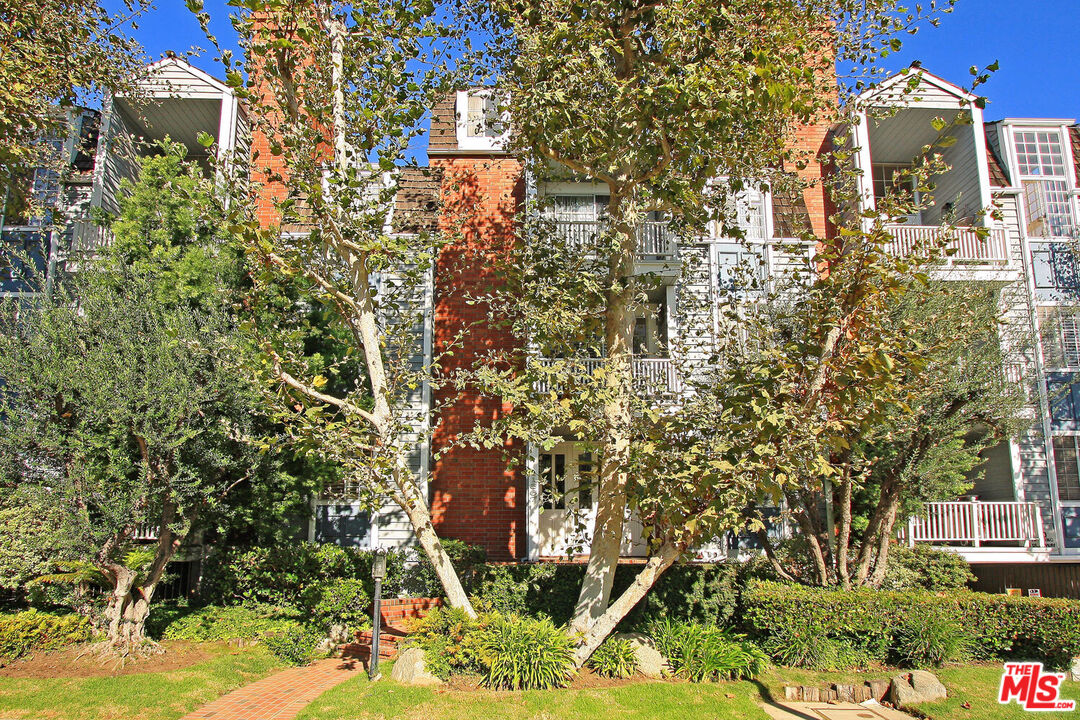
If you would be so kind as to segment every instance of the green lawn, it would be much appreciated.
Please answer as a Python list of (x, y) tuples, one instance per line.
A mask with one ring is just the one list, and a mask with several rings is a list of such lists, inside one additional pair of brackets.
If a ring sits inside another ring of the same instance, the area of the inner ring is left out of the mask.
[[(664, 720), (761, 720), (767, 717), (759, 704), (772, 697), (782, 697), (784, 683), (823, 684), (830, 682), (860, 682), (869, 678), (886, 677), (900, 671), (882, 671), (861, 676), (782, 669), (772, 670), (755, 683), (745, 682), (696, 685), (678, 682), (643, 682), (615, 687), (519, 693), (451, 690), (408, 687), (385, 680), (373, 685), (363, 676), (330, 690), (314, 702), (299, 716), (303, 720), (424, 720), (435, 717), (446, 720), (592, 720), (599, 717), (615, 720), (659, 719)], [(943, 669), (936, 672), (950, 690), (951, 697), (943, 702), (922, 706), (917, 710), (933, 720), (1006, 720), (1032, 717), (1017, 705), (1002, 706), (995, 702), (1002, 668), (997, 665), (978, 665)], [(1080, 684), (1066, 683), (1064, 697), (1080, 699)], [(1080, 717), (1077, 713), (1039, 713), (1041, 718)], [(961, 707), (967, 701), (971, 709)]]
[(225, 693), (281, 669), (283, 665), (261, 647), (237, 651), (219, 647), (211, 659), (183, 669), (165, 672), (82, 679), (24, 679), (0, 678), (0, 718), (47, 718), (51, 720), (114, 720), (125, 717), (147, 720), (173, 720)]
[(361, 677), (349, 681), (325, 693), (301, 713), (300, 720), (484, 720), (652, 720), (687, 720), (728, 718), (767, 720), (767, 716), (759, 706), (759, 686), (748, 682), (694, 685), (689, 683), (643, 682), (608, 688), (513, 692), (442, 690), (404, 686), (385, 680), (373, 684)]
[[(783, 669), (770, 671), (757, 682), (706, 684), (643, 681), (615, 686), (527, 692), (498, 692), (405, 687), (387, 679), (372, 685), (363, 675), (326, 692), (299, 715), (304, 720), (472, 720), (653, 720), (767, 720), (760, 703), (772, 697), (782, 697), (783, 683), (820, 684), (831, 682), (858, 682), (875, 677), (885, 677), (897, 671), (883, 671), (860, 676)], [(87, 679), (0, 679), (0, 718), (37, 718), (53, 720), (113, 720), (120, 717), (136, 717), (140, 720), (173, 720), (226, 692), (281, 669), (282, 665), (260, 647), (237, 651), (218, 646), (213, 657), (201, 663), (176, 671)], [(1002, 667), (996, 665), (975, 665), (942, 669), (936, 673), (951, 691), (948, 701), (921, 706), (918, 711), (932, 720), (1007, 720), (1032, 717), (1017, 705), (1001, 706), (995, 701)], [(1063, 696), (1080, 700), (1080, 684), (1069, 682)], [(1080, 718), (1080, 713), (1040, 713), (1040, 718)]]
[[(950, 720), (957, 718), (976, 720), (1007, 720), (1037, 717), (1041, 720), (1050, 720), (1056, 718), (1080, 718), (1080, 684), (1066, 680), (1061, 693), (1062, 698), (1077, 700), (1078, 710), (1073, 712), (1027, 712), (1014, 702), (1004, 706), (997, 703), (1002, 668), (998, 665), (990, 666), (979, 665), (944, 669), (937, 674), (949, 690), (951, 696), (943, 702), (925, 704), (918, 707), (919, 712), (934, 720)], [(971, 709), (962, 708), (964, 702), (970, 702)]]

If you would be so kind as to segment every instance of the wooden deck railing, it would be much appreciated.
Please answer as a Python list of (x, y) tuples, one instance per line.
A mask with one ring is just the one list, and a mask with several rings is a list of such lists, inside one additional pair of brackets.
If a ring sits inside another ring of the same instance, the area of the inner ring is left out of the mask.
[[(675, 366), (671, 360), (666, 358), (633, 358), (632, 363), (632, 371), (636, 387), (639, 391), (651, 393), (659, 392), (676, 393), (681, 392), (682, 384)], [(603, 365), (604, 360), (600, 358), (573, 358), (565, 359), (537, 358), (536, 360), (542, 367), (553, 367), (558, 363), (565, 363), (561, 372), (576, 375), (592, 375), (594, 371)], [(536, 391), (547, 392), (550, 388), (550, 383), (544, 379), (536, 382)]]
[[(661, 221), (645, 221), (637, 226), (635, 233), (637, 237), (639, 255), (653, 257), (673, 257), (676, 253), (677, 245), (675, 236), (671, 231), (667, 222)], [(587, 246), (604, 228), (604, 223), (597, 221), (572, 221), (558, 220), (554, 223), (556, 232), (574, 246)]]
[(984, 239), (979, 237), (975, 228), (966, 228), (944, 229), (938, 226), (922, 226), (902, 224), (889, 225), (887, 229), (894, 236), (890, 248), (891, 252), (900, 255), (907, 255), (940, 245), (943, 233), (951, 238), (946, 247), (954, 252), (944, 258), (945, 264), (1007, 264), (1009, 259), (1007, 240), (1004, 228), (990, 228), (988, 236)]
[(1003, 543), (1028, 547), (1045, 547), (1042, 517), (1039, 506), (1031, 502), (985, 502), (977, 501), (926, 502), (921, 511), (910, 518), (902, 536), (911, 548), (917, 543), (950, 544), (963, 544), (979, 547), (984, 543)]

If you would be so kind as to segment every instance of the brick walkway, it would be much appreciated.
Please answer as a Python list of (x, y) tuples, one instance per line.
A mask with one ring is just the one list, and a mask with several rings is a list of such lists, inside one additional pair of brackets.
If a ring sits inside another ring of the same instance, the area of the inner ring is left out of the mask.
[(304, 707), (325, 691), (345, 681), (358, 676), (365, 668), (358, 659), (330, 658), (308, 666), (289, 669), (233, 691), (185, 716), (180, 720), (286, 720), (296, 717)]

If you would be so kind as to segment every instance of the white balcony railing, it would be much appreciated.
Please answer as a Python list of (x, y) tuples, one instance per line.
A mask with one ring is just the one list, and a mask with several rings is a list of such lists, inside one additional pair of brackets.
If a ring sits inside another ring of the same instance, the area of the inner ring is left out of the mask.
[[(668, 223), (663, 221), (647, 221), (638, 225), (635, 230), (638, 244), (638, 254), (641, 256), (666, 258), (675, 256), (677, 245), (675, 235), (670, 231)], [(585, 247), (604, 229), (604, 223), (596, 221), (574, 221), (558, 220), (554, 223), (556, 231), (571, 245)]]
[[(633, 358), (632, 363), (632, 371), (636, 388), (640, 392), (655, 393), (659, 392), (672, 393), (680, 393), (682, 386), (675, 365), (669, 358)], [(553, 367), (558, 363), (566, 363), (562, 372), (580, 375), (591, 375), (605, 363), (602, 358), (580, 358), (566, 359), (536, 358), (541, 367)], [(540, 380), (534, 385), (537, 392), (547, 392), (551, 387), (547, 380)]]
[(944, 229), (938, 226), (924, 226), (901, 224), (889, 225), (887, 229), (894, 236), (890, 248), (891, 252), (900, 255), (909, 255), (921, 249), (937, 246), (944, 233), (951, 238), (946, 247), (953, 252), (944, 258), (945, 264), (950, 265), (992, 264), (997, 265), (1007, 264), (1009, 260), (1006, 234), (1004, 228), (989, 228), (989, 234), (985, 239), (980, 238), (975, 228), (966, 228)]
[(921, 511), (909, 519), (906, 531), (900, 534), (912, 548), (917, 543), (950, 544), (968, 545), (979, 547), (986, 543), (1002, 544), (1027, 547), (1046, 547), (1041, 513), (1037, 504), (1030, 502), (985, 502), (977, 501), (926, 502)]

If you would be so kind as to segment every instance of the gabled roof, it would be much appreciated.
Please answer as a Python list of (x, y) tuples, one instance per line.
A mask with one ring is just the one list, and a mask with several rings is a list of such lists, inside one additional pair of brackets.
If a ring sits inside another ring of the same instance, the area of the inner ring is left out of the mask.
[(913, 91), (907, 95), (903, 93), (904, 88), (914, 75), (919, 78), (920, 84), (936, 90), (938, 94), (943, 94), (953, 98), (958, 102), (973, 102), (979, 97), (944, 79), (924, 69), (916, 67), (911, 67), (906, 71), (902, 71), (869, 88), (857, 97), (861, 104), (872, 104), (873, 100), (881, 98), (887, 101), (891, 105), (900, 101), (909, 100), (918, 101), (914, 99), (919, 97), (919, 91)]
[(220, 80), (193, 65), (183, 58), (173, 56), (169, 56), (147, 66), (145, 79), (141, 82), (155, 96), (203, 97), (207, 98), (212, 97), (233, 96), (233, 90)]
[(1008, 176), (1007, 166), (994, 150), (995, 143), (991, 139), (989, 135), (989, 128), (987, 128), (986, 135), (987, 135), (986, 148), (987, 160), (990, 185), (994, 187), (1009, 187), (1011, 183)]

